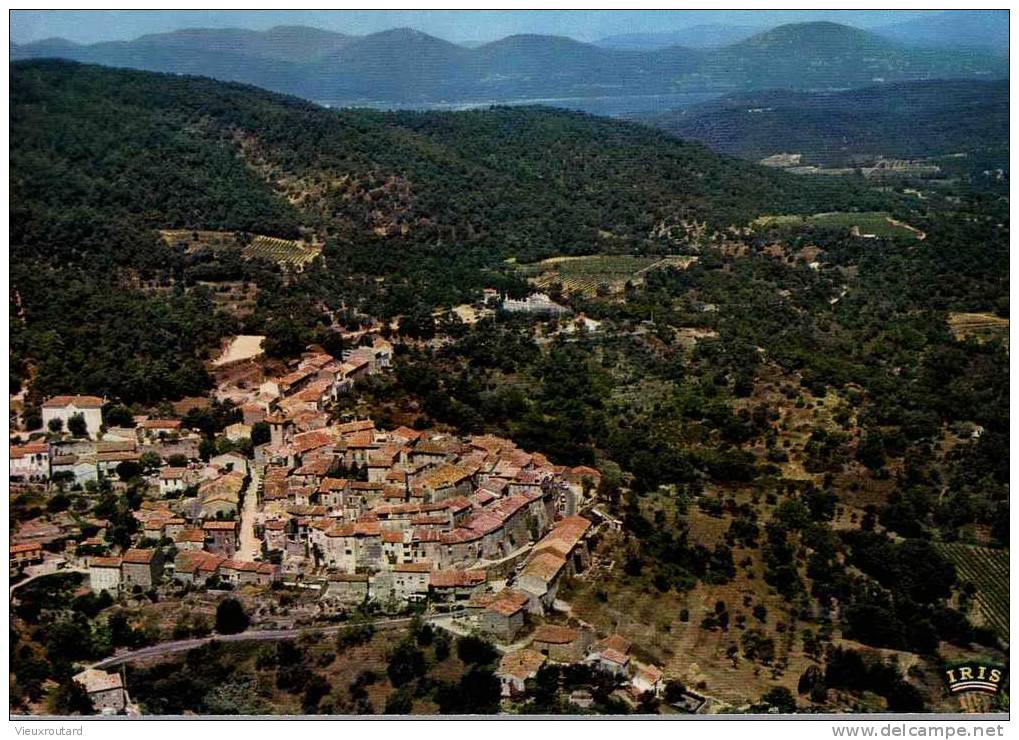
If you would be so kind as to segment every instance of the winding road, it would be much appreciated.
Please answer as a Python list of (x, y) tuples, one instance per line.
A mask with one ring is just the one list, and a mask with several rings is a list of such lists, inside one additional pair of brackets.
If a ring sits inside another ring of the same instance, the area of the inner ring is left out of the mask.
[[(101, 669), (116, 666), (138, 660), (158, 657), (191, 650), (214, 641), (227, 643), (257, 641), (280, 641), (297, 638), (303, 632), (326, 634), (337, 634), (350, 624), (345, 623), (320, 627), (295, 628), (268, 630), (251, 630), (231, 635), (213, 635), (206, 637), (165, 642), (114, 655), (92, 664), (92, 668)], [(372, 622), (377, 628), (389, 628), (410, 625), (412, 618), (398, 618), (396, 619), (379, 619)]]
[[(92, 664), (90, 667), (100, 669), (116, 666), (134, 661), (163, 656), (190, 650), (214, 641), (229, 643), (255, 641), (280, 641), (297, 638), (303, 633), (336, 634), (349, 626), (350, 622), (334, 625), (266, 630), (249, 630), (240, 633), (227, 635), (212, 635), (205, 637), (164, 642), (111, 656)], [(459, 634), (455, 629), (451, 630), (447, 623), (451, 624), (453, 619), (463, 611), (423, 616), (423, 621), (434, 624), (439, 627)], [(375, 627), (384, 629), (408, 626), (413, 621), (412, 616), (398, 618), (378, 618), (370, 621)]]

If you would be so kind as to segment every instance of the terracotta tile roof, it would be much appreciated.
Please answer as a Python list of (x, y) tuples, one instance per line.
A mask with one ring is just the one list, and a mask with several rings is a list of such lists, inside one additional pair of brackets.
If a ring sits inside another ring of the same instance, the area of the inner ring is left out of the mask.
[(63, 395), (53, 397), (42, 404), (42, 408), (64, 408), (73, 404), (75, 408), (101, 408), (103, 404), (103, 400), (99, 397), (83, 395)]
[(208, 531), (234, 531), (238, 528), (238, 523), (234, 521), (227, 521), (211, 520), (203, 523), (202, 528)]
[(123, 564), (148, 564), (152, 562), (156, 551), (151, 549), (129, 549), (123, 553)]
[(380, 446), (375, 440), (374, 432), (370, 431), (360, 431), (344, 436), (347, 443), (348, 449), (359, 448), (357, 449), (372, 448)]
[(181, 420), (171, 419), (147, 419), (140, 422), (138, 426), (143, 429), (179, 429), (182, 423)]
[(292, 443), (295, 451), (299, 454), (330, 445), (334, 443), (335, 439), (332, 433), (326, 430), (313, 430), (295, 435)]
[(486, 581), (486, 572), (482, 570), (440, 570), (438, 571), (432, 571), (430, 575), (430, 586), (437, 588), (457, 588), (470, 587), (478, 585)]
[(398, 437), (412, 442), (418, 440), (423, 433), (405, 426), (400, 426), (391, 432), (392, 436)]
[(10, 459), (19, 459), (23, 457), (41, 454), (48, 454), (49, 450), (48, 444), (44, 443), (31, 443), (23, 445), (10, 447)]
[(178, 553), (174, 561), (175, 573), (189, 573), (193, 574), (199, 571), (204, 571), (208, 573), (213, 573), (228, 559), (224, 557), (203, 551), (185, 551)]
[(578, 631), (566, 626), (551, 624), (543, 624), (538, 627), (533, 634), (532, 641), (551, 644), (568, 644), (576, 640), (579, 635)]
[(393, 565), (393, 571), (399, 573), (431, 573), (431, 563), (426, 561), (423, 562), (408, 563)]
[(89, 568), (114, 568), (119, 569), (121, 566), (121, 558), (117, 557), (92, 557), (89, 562)]
[(383, 530), (381, 533), (382, 541), (388, 543), (394, 544), (403, 542), (403, 532), (397, 531)]
[(630, 641), (618, 634), (613, 634), (595, 643), (594, 648), (597, 651), (601, 651), (612, 650), (618, 653), (625, 654), (629, 652), (631, 645)]
[(507, 617), (514, 615), (523, 609), (529, 601), (528, 595), (511, 589), (505, 589), (494, 596), (496, 597), (484, 605), (487, 610), (496, 612)]
[(347, 490), (350, 486), (350, 481), (347, 479), (327, 478), (323, 478), (319, 485), (318, 492), (331, 492)]
[(610, 648), (601, 651), (601, 655), (602, 659), (624, 666), (629, 662), (630, 657), (621, 652)]
[(544, 550), (550, 550), (564, 557), (568, 557), (593, 524), (583, 516), (575, 515), (562, 520), (543, 538), (534, 547), (535, 554)]
[(15, 544), (10, 546), (10, 554), (13, 555), (41, 550), (41, 544), (37, 543), (24, 543), (20, 544)]
[(547, 583), (555, 579), (566, 563), (566, 559), (551, 551), (545, 551), (533, 555), (528, 561), (521, 573), (522, 576), (530, 576), (538, 578)]
[(175, 542), (181, 543), (186, 542), (191, 542), (204, 543), (205, 536), (202, 529), (185, 529), (180, 531), (175, 538)]
[(184, 467), (167, 467), (160, 470), (159, 477), (162, 480), (175, 480), (183, 478), (188, 471), (188, 468)]
[(545, 656), (536, 651), (525, 648), (504, 655), (501, 659), (496, 674), (510, 675), (522, 681), (534, 676), (546, 661)]
[(83, 687), (88, 694), (120, 689), (124, 688), (121, 676), (118, 672), (109, 673), (105, 671), (90, 668), (74, 676), (74, 681)]
[(371, 431), (375, 430), (374, 422), (368, 419), (338, 424), (338, 428), (340, 434), (346, 436), (358, 432)]

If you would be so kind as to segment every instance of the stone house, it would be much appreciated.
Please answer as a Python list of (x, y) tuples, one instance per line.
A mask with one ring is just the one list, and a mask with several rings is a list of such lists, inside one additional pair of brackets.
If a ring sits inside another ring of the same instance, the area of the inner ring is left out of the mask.
[(238, 536), (238, 523), (234, 521), (215, 521), (205, 521), (202, 527), (205, 537), (205, 548), (210, 552), (228, 557), (232, 557), (237, 548)]
[(532, 637), (531, 648), (546, 656), (552, 661), (560, 663), (574, 663), (583, 661), (593, 637), (589, 631), (583, 631), (560, 625), (550, 624), (539, 625)]
[(122, 712), (126, 706), (126, 694), (121, 675), (115, 672), (111, 673), (91, 668), (74, 675), (74, 681), (84, 688), (97, 712), (105, 714)]
[(503, 655), (495, 672), (500, 681), (502, 696), (508, 698), (518, 696), (524, 693), (527, 680), (533, 678), (546, 661), (545, 655), (530, 649), (525, 648)]
[(527, 595), (511, 589), (505, 589), (500, 592), (482, 600), (482, 609), (477, 619), (479, 631), (503, 643), (511, 643), (524, 628), (526, 619), (525, 613), (529, 599)]
[(127, 589), (131, 589), (135, 586), (145, 589), (150, 588), (158, 582), (162, 575), (163, 568), (162, 553), (157, 549), (130, 549), (124, 552), (122, 559), (122, 571), (121, 575), (123, 586)]
[(120, 557), (92, 557), (89, 563), (89, 581), (91, 590), (97, 594), (104, 590), (108, 591), (112, 595), (116, 595), (121, 583), (121, 570), (122, 562)]

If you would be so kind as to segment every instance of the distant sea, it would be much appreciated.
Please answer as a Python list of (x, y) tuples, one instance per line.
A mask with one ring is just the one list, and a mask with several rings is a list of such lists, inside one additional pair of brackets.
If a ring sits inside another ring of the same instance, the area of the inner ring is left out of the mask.
[(314, 101), (320, 105), (331, 108), (369, 108), (381, 110), (434, 110), (455, 111), (481, 109), (493, 106), (516, 106), (537, 105), (576, 110), (602, 116), (623, 117), (633, 114), (655, 113), (698, 104), (721, 96), (723, 92), (684, 92), (686, 93), (584, 97), (538, 98), (521, 98), (502, 100), (464, 101), (432, 101), (403, 103), (363, 99), (328, 101)]

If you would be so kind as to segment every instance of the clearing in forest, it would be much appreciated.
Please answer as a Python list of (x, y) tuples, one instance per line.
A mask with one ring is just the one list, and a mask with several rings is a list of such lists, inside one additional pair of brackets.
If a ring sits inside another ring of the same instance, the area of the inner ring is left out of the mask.
[(907, 238), (922, 240), (926, 235), (921, 231), (910, 225), (894, 219), (886, 212), (831, 212), (810, 216), (788, 215), (774, 215), (762, 216), (754, 220), (751, 225), (758, 228), (783, 227), (793, 230), (803, 227), (810, 227), (846, 229), (859, 238)]
[(954, 338), (958, 341), (973, 339), (978, 342), (984, 342), (1000, 338), (1008, 347), (1009, 331), (1009, 319), (1000, 317), (990, 313), (967, 313), (957, 312), (949, 314), (948, 319), (949, 328)]
[(281, 269), (298, 273), (321, 253), (321, 245), (271, 236), (222, 231), (176, 230), (163, 230), (159, 233), (170, 246), (183, 246), (189, 253), (204, 248), (215, 250), (232, 248), (240, 250), (242, 256), (248, 259), (262, 259), (276, 263)]
[(261, 355), (263, 351), (262, 346), (266, 336), (256, 335), (237, 335), (230, 339), (223, 352), (212, 364), (217, 367), (253, 358)]
[(939, 544), (938, 548), (955, 566), (959, 579), (973, 584), (976, 589), (976, 603), (986, 626), (992, 629), (1005, 643), (1009, 643), (1009, 550), (974, 546), (962, 544)]
[(604, 293), (613, 293), (621, 291), (628, 281), (634, 284), (641, 283), (648, 271), (670, 267), (685, 268), (696, 260), (696, 256), (670, 255), (666, 257), (634, 255), (592, 255), (588, 256), (568, 256), (551, 258), (535, 263), (516, 265), (517, 269), (537, 287), (545, 291), (559, 283), (565, 293), (580, 293), (587, 296), (595, 295), (600, 291)]

